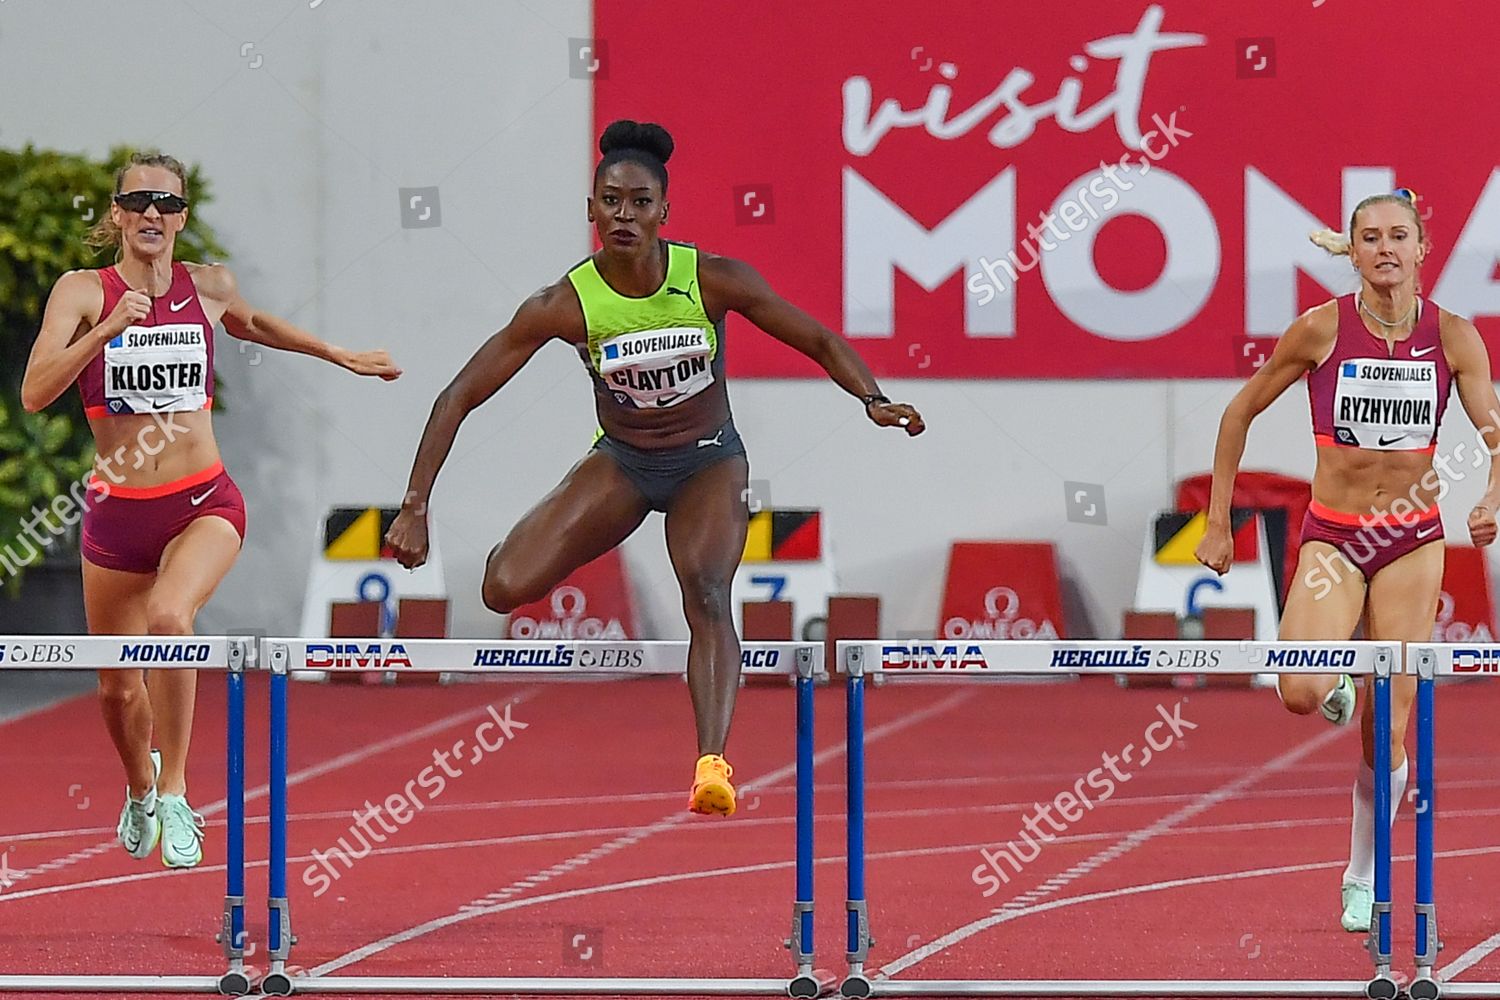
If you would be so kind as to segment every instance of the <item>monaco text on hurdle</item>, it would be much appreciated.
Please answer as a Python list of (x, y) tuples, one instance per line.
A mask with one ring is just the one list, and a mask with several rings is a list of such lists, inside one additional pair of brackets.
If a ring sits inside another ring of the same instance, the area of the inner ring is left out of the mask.
[(207, 643), (179, 642), (152, 642), (134, 643), (121, 643), (120, 663), (149, 663), (206, 662), (210, 659), (211, 645)]

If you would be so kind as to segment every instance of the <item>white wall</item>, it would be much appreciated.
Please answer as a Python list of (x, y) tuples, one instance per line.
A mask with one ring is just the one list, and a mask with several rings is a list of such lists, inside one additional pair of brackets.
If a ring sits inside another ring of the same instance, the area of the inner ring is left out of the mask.
[[(482, 0), (436, 4), (299, 0), (247, 4), (218, 0), (71, 0), (67, 4), (20, 0), (0, 7), (0, 91), (8, 95), (0, 141), (101, 153), (114, 143), (153, 144), (204, 166), (217, 198), (205, 211), (222, 235), (247, 298), (344, 346), (390, 348), (408, 374), (393, 386), (364, 381), (308, 359), (237, 351), (237, 341), (219, 342), (227, 410), (216, 422), (226, 461), (251, 505), (247, 550), (200, 621), (204, 629), (296, 629), (307, 565), (326, 506), (398, 501), (431, 400), (475, 348), (534, 289), (555, 279), (590, 248), (582, 210), (593, 159), (588, 82), (567, 76), (568, 39), (589, 34), (589, 6), (582, 0), (541, 4)], [(828, 383), (737, 381), (731, 396), (757, 479), (768, 479), (777, 505), (821, 505), (847, 588), (884, 594), (887, 632), (934, 628), (948, 543), (955, 538), (1055, 539), (1101, 633), (1113, 635), (1132, 594), (1141, 538), (1152, 512), (1170, 503), (1174, 479), (1208, 468), (1219, 412), (1237, 386), (1228, 382), (890, 382), (886, 392), (919, 403), (932, 429), (916, 442), (864, 423), (859, 406)], [(433, 500), (460, 634), (496, 634), (498, 622), (477, 599), (485, 553), (585, 450), (594, 426), (587, 380), (573, 354), (555, 344), (464, 426)], [(1245, 465), (1309, 476), (1313, 457), (1304, 392), (1296, 387), (1254, 427)], [(626, 546), (648, 621), (663, 638), (686, 635), (656, 516)], [(1064, 507), (1064, 479), (1104, 484), (1109, 525), (1069, 524)], [(441, 190), (441, 228), (402, 229), (397, 189), (434, 185)], [(1471, 479), (1448, 504), (1450, 533), (1483, 487)], [(142, 26), (170, 23), (181, 33), (171, 41)]]

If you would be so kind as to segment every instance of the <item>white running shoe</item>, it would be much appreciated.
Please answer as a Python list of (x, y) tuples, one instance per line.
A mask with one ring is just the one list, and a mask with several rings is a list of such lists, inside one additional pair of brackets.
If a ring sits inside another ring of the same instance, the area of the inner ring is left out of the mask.
[(1371, 887), (1352, 882), (1345, 882), (1341, 888), (1341, 899), (1343, 906), (1341, 925), (1347, 932), (1368, 932), (1372, 923), (1373, 892)]
[(158, 807), (162, 820), (162, 831), (161, 842), (163, 862), (168, 868), (189, 868), (197, 866), (201, 862), (204, 818), (193, 810), (182, 795), (164, 794), (158, 797)]
[(1354, 718), (1356, 702), (1356, 693), (1352, 677), (1348, 675), (1342, 675), (1337, 685), (1325, 698), (1321, 706), (1323, 716), (1338, 727), (1349, 724)]
[(155, 849), (161, 833), (161, 825), (157, 809), (158, 803), (155, 781), (160, 772), (160, 753), (154, 749), (151, 754), (154, 771), (153, 784), (141, 801), (132, 798), (127, 784), (127, 799), (117, 827), (117, 838), (133, 859), (142, 860), (150, 856)]

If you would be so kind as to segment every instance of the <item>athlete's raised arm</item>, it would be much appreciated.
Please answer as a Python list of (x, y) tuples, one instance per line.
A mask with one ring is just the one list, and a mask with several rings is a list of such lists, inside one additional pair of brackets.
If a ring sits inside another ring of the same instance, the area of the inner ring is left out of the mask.
[(45, 310), (41, 329), (33, 345), (21, 388), (21, 403), (28, 412), (38, 412), (56, 400), (74, 381), (105, 344), (131, 324), (145, 318), (151, 299), (139, 291), (126, 291), (108, 316), (76, 336), (103, 307), (103, 290), (97, 274), (91, 271), (72, 271), (61, 276), (54, 285)]
[(1215, 449), (1207, 531), (1195, 554), (1199, 561), (1220, 575), (1228, 572), (1233, 553), (1230, 519), (1234, 482), (1243, 453), (1251, 422), (1295, 382), (1318, 365), (1326, 357), (1337, 334), (1338, 312), (1337, 301), (1331, 301), (1307, 311), (1295, 320), (1279, 340), (1271, 355), (1232, 399), (1221, 418)]
[(754, 267), (739, 260), (704, 254), (700, 260), (700, 277), (704, 284), (705, 299), (741, 314), (762, 330), (817, 362), (842, 389), (866, 403), (866, 410), (872, 421), (881, 426), (902, 426), (911, 437), (923, 432), (925, 425), (918, 411), (908, 404), (892, 402), (882, 395), (872, 373), (846, 340), (776, 293)]
[(1477, 429), (1480, 438), (1491, 459), (1486, 490), (1480, 501), (1469, 513), (1468, 524), (1472, 543), (1477, 546), (1489, 545), (1495, 540), (1497, 532), (1495, 513), (1500, 503), (1500, 462), (1495, 461), (1500, 452), (1500, 406), (1491, 377), (1491, 369), (1485, 344), (1472, 322), (1460, 316), (1446, 312), (1441, 315), (1441, 337), (1457, 393), (1466, 413)]
[(582, 325), (582, 315), (572, 289), (564, 282), (544, 288), (523, 302), (508, 325), (490, 337), (475, 353), (435, 401), (416, 453), (401, 511), (385, 537), (399, 563), (410, 570), (425, 563), (428, 551), (427, 502), (439, 471), (449, 453), (459, 427), (468, 414), (496, 393), (522, 368), (545, 342)]
[(272, 349), (304, 354), (330, 362), (359, 375), (377, 376), (390, 382), (403, 374), (384, 350), (356, 352), (330, 344), (287, 321), (250, 305), (240, 294), (234, 274), (223, 264), (205, 265), (188, 264), (201, 297), (211, 300), (223, 308), (222, 321), (227, 332), (238, 339), (257, 343)]

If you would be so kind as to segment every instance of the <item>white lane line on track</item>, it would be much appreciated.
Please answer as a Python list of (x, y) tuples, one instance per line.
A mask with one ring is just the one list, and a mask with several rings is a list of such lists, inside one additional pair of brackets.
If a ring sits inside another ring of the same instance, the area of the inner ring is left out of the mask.
[[(384, 739), (303, 769), (288, 775), (287, 784), (289, 788), (352, 764), (364, 762), (370, 756), (410, 743), (468, 720), (486, 716), (487, 705), (445, 716), (415, 730)], [(117, 845), (117, 839), (111, 839), (44, 863), (10, 873), (18, 880), (38, 871), (54, 871), (69, 867), (104, 853)], [(197, 810), (205, 817), (218, 814), (227, 808), (227, 799), (220, 799)], [(539, 692), (539, 686), (516, 691), (509, 701), (511, 705), (521, 704)], [(268, 795), (269, 785), (263, 784), (246, 791), (245, 799), (247, 803)]]
[(1148, 825), (1137, 829), (1110, 846), (1063, 872), (1048, 884), (1011, 899), (988, 915), (957, 928), (926, 944), (912, 950), (881, 967), (875, 978), (881, 979), (893, 976), (992, 926), (1011, 920), (1018, 914), (1037, 911), (1035, 906), (1039, 900), (1058, 891), (1070, 883), (1121, 857), (1183, 822), (1221, 803), (1231, 799), (1263, 778), (1283, 769), (1345, 735), (1343, 729), (1330, 729), (1221, 786), (1196, 798), (1192, 802)]
[[(506, 809), (548, 806), (570, 806), (675, 800), (681, 797), (680, 791), (614, 796), (587, 796), (518, 800), (493, 800), (425, 806), (424, 812), (437, 813), (493, 812)], [(1313, 798), (1348, 792), (1347, 784), (1328, 786), (1263, 789), (1242, 794), (1237, 801), (1294, 798)], [(0, 844), (108, 834), (108, 827), (83, 828), (0, 835)], [(907, 781), (869, 782), (868, 791), (908, 788), (968, 787), (990, 783), (980, 777), (913, 782)], [(1116, 796), (1094, 805), (1098, 809), (1170, 803), (1192, 799), (1196, 792), (1145, 796)], [(288, 814), (289, 823), (346, 818), (353, 807), (339, 809)], [(993, 813), (1025, 810), (1035, 805), (1029, 800), (966, 806), (967, 811)], [(1500, 778), (1445, 781), (1442, 786), (1445, 791), (1495, 788), (1500, 785)], [(942, 815), (952, 811), (939, 806), (927, 809), (887, 810), (878, 815), (886, 817)], [(843, 783), (831, 782), (815, 785), (815, 796), (840, 795), (847, 791)], [(1452, 817), (1491, 815), (1488, 811), (1442, 809), (1440, 815)], [(795, 787), (757, 788), (762, 796), (795, 794)], [(245, 817), (247, 826), (264, 826), (269, 819), (264, 813)], [(208, 829), (222, 828), (227, 824), (221, 820), (207, 824)], [(1398, 817), (1398, 823), (1410, 819), (1405, 810)], [(1074, 779), (1077, 774), (1059, 775), (1059, 779)]]
[[(1347, 863), (1346, 858), (1332, 861), (1253, 869), (1144, 883), (1045, 902), (1006, 914), (1007, 921), (1054, 910), (1096, 902), (1181, 888), (1341, 868)], [(583, 897), (694, 880), (790, 869), (796, 864), (793, 860), (653, 876), (561, 891), (496, 904), (483, 910), (462, 915), (462, 919)], [(927, 848), (869, 854), (868, 860), (892, 860), (923, 857), (931, 853)], [(1500, 846), (1437, 852), (1434, 857), (1445, 858), (1500, 853)], [(966, 844), (944, 848), (950, 852), (978, 850), (986, 844)], [(818, 866), (843, 863), (844, 857), (824, 857), (814, 861)], [(1414, 856), (1404, 855), (1392, 859), (1399, 862), (1413, 861)], [(316, 968), (309, 975), (322, 975)]]
[[(678, 790), (624, 794), (493, 800), (425, 806), (427, 812), (466, 812), (644, 802), (676, 800), (682, 795)], [(1078, 777), (1076, 772), (1034, 773), (1022, 778), (1000, 775), (979, 775), (926, 779), (892, 779), (868, 782), (867, 791), (969, 787), (1037, 782), (1070, 781)], [(110, 834), (111, 827), (92, 827), (0, 834), (0, 844)], [(1262, 798), (1309, 797), (1348, 790), (1346, 785), (1317, 787), (1271, 788), (1245, 794), (1241, 799)], [(1173, 780), (1243, 771), (1240, 767), (1213, 766), (1155, 771), (1151, 775)], [(1129, 803), (1163, 802), (1191, 798), (1191, 792), (1173, 796), (1118, 798), (1096, 805), (1100, 808)], [(288, 816), (290, 822), (344, 818), (349, 809), (293, 813)], [(1442, 781), (1443, 789), (1490, 788), (1500, 784), (1500, 778)], [(1348, 772), (1346, 764), (1320, 763), (1299, 767), (1299, 774), (1323, 771)], [(1455, 763), (1476, 763), (1492, 768), (1493, 758), (1443, 758), (1442, 767), (1447, 774)], [(816, 795), (844, 794), (847, 786), (839, 781), (816, 784)], [(794, 784), (759, 787), (761, 795), (794, 795)], [(268, 816), (263, 813), (246, 816), (247, 825), (265, 825)], [(265, 785), (254, 790), (254, 801), (264, 797)], [(209, 823), (209, 828), (225, 825), (221, 822)], [(305, 780), (299, 771), (295, 781)]]
[(54, 700), (44, 701), (14, 712), (5, 708), (0, 708), (0, 727), (23, 720), (64, 704), (69, 701), (90, 696), (90, 691), (84, 691), (59, 695)]
[[(373, 849), (371, 855), (382, 856), (515, 845), (622, 835), (633, 828), (619, 826), (561, 830), (452, 841), (439, 841)], [(1347, 815), (1316, 818), (1284, 819), (1173, 828), (1160, 835), (1168, 837), (1285, 830), (1346, 825)], [(153, 871), (85, 880), (8, 893), (0, 892), (0, 902), (10, 901), (185, 875), (185, 872)], [(870, 822), (897, 819), (932, 818), (972, 814), (979, 810), (971, 806), (867, 811), (866, 818)], [(1089, 833), (1058, 836), (1053, 843), (1066, 845), (1101, 841), (1119, 837), (1130, 831), (1108, 830)], [(794, 824), (794, 816), (736, 819), (734, 828), (784, 826)], [(1500, 817), (1500, 808), (1485, 809), (1442, 810), (1442, 816), (1448, 819)], [(989, 842), (980, 845), (940, 846), (929, 848), (931, 854), (941, 854), (993, 845)], [(688, 824), (682, 831), (718, 833), (710, 824)], [(826, 814), (816, 817), (817, 823), (843, 823), (841, 814)], [(288, 858), (288, 866), (317, 861), (311, 854)], [(596, 847), (573, 868), (600, 857)], [(221, 872), (224, 866), (206, 866), (194, 870), (201, 872)], [(265, 868), (265, 859), (246, 862), (248, 868)], [(1341, 786), (1327, 791), (1343, 792)]]
[[(550, 842), (554, 841), (616, 836), (629, 832), (633, 827), (598, 827), (579, 829), (373, 848), (369, 856), (381, 857)], [(0, 901), (33, 898), (89, 889), (109, 887), (186, 874), (152, 869), (148, 871), (26, 890), (0, 895)], [(1346, 821), (1342, 816), (1313, 820), (1278, 820), (1255, 824), (1227, 824), (1209, 827), (1182, 827), (1169, 832), (1169, 836), (1251, 831), (1322, 825), (1335, 825)], [(1090, 842), (1118, 837), (1129, 831), (1112, 830), (1086, 834), (1059, 836), (1055, 842), (1061, 844)], [(796, 817), (736, 819), (735, 829), (792, 825)], [(903, 811), (891, 813), (867, 812), (867, 819), (910, 818), (912, 813)], [(919, 815), (945, 815), (966, 814), (970, 811), (960, 807), (941, 810), (922, 811)], [(954, 847), (934, 847), (930, 853), (941, 854), (974, 849), (974, 844)], [(682, 828), (684, 832), (719, 832), (707, 824), (690, 824)], [(288, 858), (288, 866), (316, 861), (312, 854)], [(193, 868), (194, 873), (221, 872), (224, 865)], [(818, 818), (823, 823), (843, 823), (840, 815), (826, 815)], [(247, 862), (247, 868), (264, 868), (268, 862), (263, 858)], [(593, 860), (602, 854), (596, 847), (580, 858)], [(1489, 815), (1500, 815), (1500, 809), (1485, 811)]]
[[(524, 887), (518, 882), (462, 905), (455, 913), (427, 921), (358, 948), (311, 970), (310, 975), (320, 976), (348, 966), (396, 945), (405, 943), (451, 925), (508, 908), (515, 902), (512, 898), (535, 886)], [(637, 827), (599, 847), (568, 859), (536, 875), (545, 881), (588, 864), (683, 823), (690, 815), (684, 810), (671, 813), (652, 823)], [(891, 722), (872, 728), (866, 735), (866, 744), (872, 743), (947, 711), (967, 700), (966, 693), (958, 692)], [(795, 761), (742, 786), (740, 795), (795, 775), (796, 765)], [(841, 742), (814, 755), (814, 766), (843, 755), (846, 745)]]
[[(633, 827), (601, 827), (580, 829), (374, 848), (369, 856), (379, 857), (525, 844), (620, 835), (631, 831)], [(154, 869), (146, 872), (100, 878), (0, 895), (0, 901), (24, 899), (171, 877), (174, 873)], [(1290, 828), (1294, 826), (1331, 825), (1345, 821), (1339, 817), (1330, 817), (1325, 820), (1268, 821), (1261, 824), (1229, 824), (1212, 827), (1186, 827), (1173, 830), (1167, 836)], [(1056, 844), (1090, 842), (1118, 837), (1129, 831), (1112, 830), (1086, 834), (1058, 836)], [(736, 820), (736, 828), (792, 825), (794, 817)], [(939, 854), (975, 849), (975, 844), (932, 848), (930, 853)], [(910, 818), (911, 814), (904, 811), (899, 813), (867, 813), (867, 819)], [(686, 832), (718, 832), (707, 824), (691, 824), (681, 828)], [(962, 808), (925, 811), (921, 815), (966, 813)], [(311, 855), (288, 858), (289, 866), (317, 860)], [(193, 868), (190, 873), (220, 872), (224, 865)], [(247, 868), (263, 868), (268, 863), (264, 858), (247, 862)], [(826, 815), (818, 818), (824, 823), (842, 822), (842, 816)], [(600, 855), (600, 848), (579, 857), (591, 860)]]
[(1444, 981), (1451, 979), (1479, 963), (1500, 947), (1500, 933), (1497, 933), (1467, 950), (1451, 963), (1436, 971), (1437, 978)]
[[(0, 902), (97, 889), (106, 889), (138, 882), (153, 882), (158, 879), (189, 879), (194, 876), (222, 873), (224, 865), (199, 865), (199, 867), (176, 870), (153, 870), (140, 873), (96, 879), (0, 895)], [(609, 834), (614, 829), (604, 828), (593, 831), (551, 832), (547, 834), (515, 834), (508, 837), (490, 837), (483, 840), (449, 841), (425, 844), (410, 844), (404, 847), (377, 847), (371, 855), (407, 855), (500, 846)], [(1228, 823), (1222, 826), (1185, 826), (1166, 833), (1163, 837), (1196, 837), (1224, 832), (1261, 831), (1311, 825), (1340, 826), (1350, 821), (1345, 816), (1332, 816), (1322, 820), (1269, 820), (1265, 823)], [(867, 861), (894, 861), (898, 859), (972, 853), (990, 845), (990, 840), (975, 844), (946, 844), (934, 847), (913, 847), (909, 849), (870, 853)], [(1485, 855), (1500, 855), (1500, 846), (1462, 847), (1435, 853), (1434, 858), (1478, 858)], [(1097, 834), (1063, 835), (1055, 843), (1082, 843), (1118, 837), (1126, 831), (1104, 831)], [(729, 867), (716, 870), (652, 877), (651, 886), (684, 878), (730, 873)], [(1310, 871), (1336, 867), (1348, 863), (1328, 861), (1309, 865), (1295, 865), (1289, 870)], [(742, 871), (770, 871), (776, 868), (790, 868), (794, 862), (782, 861), (742, 868)], [(637, 882), (609, 883), (579, 893), (600, 892), (637, 885)], [(816, 859), (816, 865), (841, 864), (845, 859), (840, 855)], [(287, 865), (294, 865), (315, 861), (313, 855), (304, 855), (299, 858), (287, 858)], [(246, 870), (266, 868), (267, 860), (245, 861)], [(1416, 855), (1395, 855), (1391, 862), (1415, 861)], [(1233, 877), (1229, 876), (1198, 876), (1196, 882)], [(496, 913), (515, 907), (499, 904), (498, 909), (485, 909), (485, 913)], [(748, 820), (743, 824), (768, 823), (772, 820)], [(572, 898), (567, 893), (543, 899)], [(792, 819), (774, 820), (788, 826)], [(1048, 907), (1041, 907), (1033, 912), (1042, 912)]]

